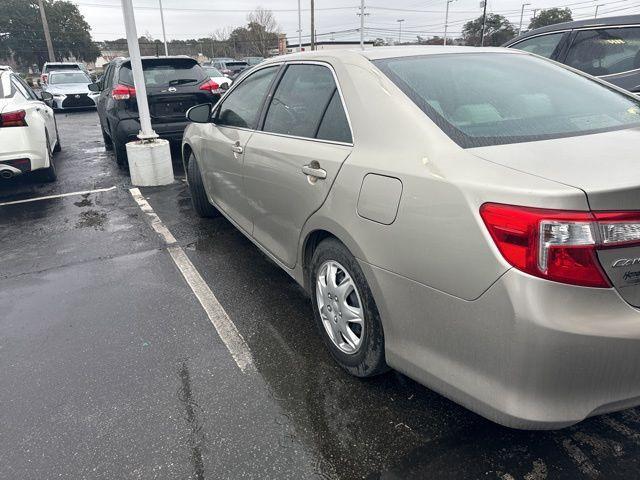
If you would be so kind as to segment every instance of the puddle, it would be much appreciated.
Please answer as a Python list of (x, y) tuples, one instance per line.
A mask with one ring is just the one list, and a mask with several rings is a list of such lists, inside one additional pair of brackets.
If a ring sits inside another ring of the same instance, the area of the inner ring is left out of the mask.
[(104, 230), (104, 225), (106, 221), (107, 217), (106, 213), (99, 212), (95, 210), (88, 210), (80, 213), (80, 220), (76, 223), (75, 228), (93, 228), (96, 230)]

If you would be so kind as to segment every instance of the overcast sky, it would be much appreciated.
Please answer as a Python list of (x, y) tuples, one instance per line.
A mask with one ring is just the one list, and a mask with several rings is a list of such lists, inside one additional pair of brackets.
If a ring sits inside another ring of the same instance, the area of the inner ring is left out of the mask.
[[(165, 22), (168, 38), (181, 39), (205, 37), (224, 27), (235, 27), (245, 24), (247, 13), (259, 6), (273, 11), (281, 31), (287, 34), (291, 43), (296, 43), (298, 25), (297, 0), (162, 0), (165, 13)], [(387, 37), (398, 38), (398, 19), (402, 19), (402, 41), (414, 40), (416, 35), (431, 36), (443, 34), (446, 0), (366, 0), (367, 11), (366, 24), (366, 38)], [(593, 17), (596, 5), (600, 4), (598, 16), (621, 15), (640, 12), (640, 0), (489, 0), (488, 11), (504, 15), (518, 27), (520, 17), (520, 11), (523, 1), (532, 4), (525, 7), (525, 28), (535, 9), (557, 6), (568, 6), (573, 10), (574, 19)], [(359, 28), (359, 0), (316, 0), (316, 30), (320, 40), (355, 40), (360, 35), (352, 30)], [(91, 27), (94, 39), (100, 40), (124, 37), (124, 28), (119, 0), (72, 0), (77, 4)], [(139, 34), (149, 33), (155, 38), (161, 38), (161, 29), (158, 0), (133, 0)], [(475, 18), (481, 14), (480, 0), (455, 0), (450, 4), (449, 35), (459, 35), (465, 21)], [(309, 9), (310, 0), (302, 0), (302, 40), (307, 42), (310, 30)]]

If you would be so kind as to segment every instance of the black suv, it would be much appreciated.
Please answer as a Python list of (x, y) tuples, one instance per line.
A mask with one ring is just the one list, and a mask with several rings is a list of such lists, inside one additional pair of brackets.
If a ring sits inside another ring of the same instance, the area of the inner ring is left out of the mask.
[(634, 93), (640, 93), (640, 15), (623, 16), (584, 20), (562, 23), (536, 29), (509, 41), (503, 46), (520, 49), (540, 55), (576, 68)]
[[(188, 122), (185, 116), (186, 111), (192, 106), (202, 103), (216, 103), (222, 92), (218, 84), (212, 81), (198, 62), (188, 57), (143, 57), (142, 62), (152, 125), (155, 131), (161, 138), (176, 142), (180, 142)], [(126, 164), (126, 143), (137, 139), (140, 127), (131, 63), (128, 58), (120, 58), (112, 61), (105, 68), (104, 74), (99, 82), (91, 85), (89, 89), (100, 93), (96, 103), (106, 149), (114, 151), (117, 162), (122, 165)]]

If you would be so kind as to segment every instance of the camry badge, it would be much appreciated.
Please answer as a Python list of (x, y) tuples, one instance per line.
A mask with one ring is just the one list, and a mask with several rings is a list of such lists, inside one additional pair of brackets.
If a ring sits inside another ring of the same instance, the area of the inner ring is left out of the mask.
[(624, 267), (626, 267), (640, 264), (640, 258), (632, 258), (630, 259), (626, 258), (622, 258), (614, 261), (612, 265), (613, 268)]

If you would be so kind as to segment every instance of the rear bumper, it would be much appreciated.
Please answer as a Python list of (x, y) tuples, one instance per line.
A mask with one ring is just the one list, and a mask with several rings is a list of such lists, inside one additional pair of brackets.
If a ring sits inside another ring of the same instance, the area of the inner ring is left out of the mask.
[(363, 269), (372, 286), (383, 319), (388, 364), (483, 416), (509, 427), (532, 429), (560, 428), (576, 423), (587, 417), (640, 404), (640, 311), (630, 306), (613, 289), (594, 289), (564, 285), (532, 277), (512, 268), (476, 301), (464, 301), (373, 266), (363, 263)]
[[(167, 123), (152, 123), (153, 128), (160, 138), (175, 142), (181, 142), (182, 140), (184, 131), (189, 122), (185, 119), (184, 121)], [(140, 124), (138, 119), (125, 119), (119, 121), (115, 128), (115, 134), (120, 142), (126, 143), (130, 141), (137, 140), (137, 136), (140, 130)]]
[[(9, 167), (17, 168), (23, 172), (49, 167), (46, 150), (46, 143), (44, 140), (40, 141), (36, 141), (31, 138), (34, 132), (29, 132), (28, 127), (17, 127), (15, 128), (8, 128), (0, 130), (0, 170)], [(23, 164), (18, 167), (17, 160), (28, 159), (28, 170)]]

